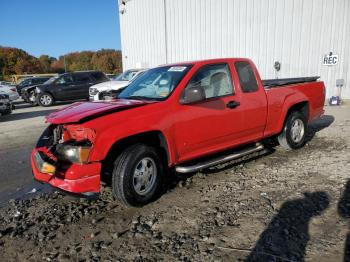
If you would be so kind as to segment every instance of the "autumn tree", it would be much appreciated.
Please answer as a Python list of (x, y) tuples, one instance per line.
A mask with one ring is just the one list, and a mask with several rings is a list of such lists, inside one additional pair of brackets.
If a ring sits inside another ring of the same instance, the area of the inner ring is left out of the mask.
[(105, 73), (120, 73), (122, 70), (122, 57), (120, 51), (109, 49), (103, 49), (95, 52), (93, 51), (86, 51), (69, 53), (59, 57), (59, 59), (54, 58), (47, 55), (42, 55), (38, 58), (32, 56), (20, 49), (0, 46), (0, 75), (9, 76), (13, 74), (38, 73), (61, 73), (67, 71), (98, 70), (99, 70)]
[(39, 60), (41, 67), (43, 73), (51, 73), (52, 71), (52, 65), (57, 59), (53, 57), (51, 57), (47, 55), (41, 55), (39, 58)]

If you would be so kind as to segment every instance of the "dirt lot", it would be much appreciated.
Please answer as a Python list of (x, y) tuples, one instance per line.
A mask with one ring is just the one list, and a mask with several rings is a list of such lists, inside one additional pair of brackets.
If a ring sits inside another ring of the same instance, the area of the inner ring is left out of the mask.
[[(270, 150), (261, 156), (257, 155), (252, 159), (213, 168), (186, 178), (174, 179), (173, 184), (157, 201), (142, 208), (125, 208), (111, 198), (110, 189), (103, 187), (100, 200), (79, 199), (57, 193), (39, 194), (32, 199), (24, 200), (10, 200), (7, 206), (0, 210), (0, 261), (7, 261), (244, 261), (343, 261), (345, 241), (350, 228), (350, 106), (326, 108), (326, 116), (312, 124), (310, 135), (311, 141), (301, 150), (287, 152), (278, 147)], [(39, 125), (36, 131), (28, 131), (28, 135), (39, 132)], [(30, 168), (26, 173), (30, 177)]]

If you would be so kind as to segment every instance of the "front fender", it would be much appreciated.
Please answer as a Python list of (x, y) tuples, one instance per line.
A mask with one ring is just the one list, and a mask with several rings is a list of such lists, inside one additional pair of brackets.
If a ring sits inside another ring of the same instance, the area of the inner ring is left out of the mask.
[(163, 145), (161, 144), (166, 149), (168, 157), (168, 163), (170, 167), (175, 162), (176, 154), (172, 149), (174, 148), (171, 138), (170, 140), (171, 135), (167, 131), (153, 130), (149, 130), (143, 129), (145, 130), (128, 130), (127, 133), (122, 132), (118, 132), (115, 130), (111, 133), (106, 133), (103, 135), (97, 137), (94, 143), (94, 148), (90, 156), (89, 160), (92, 162), (98, 162), (104, 160), (108, 154), (115, 144), (123, 140), (140, 135), (140, 136), (148, 133), (157, 132), (163, 137), (164, 141)]

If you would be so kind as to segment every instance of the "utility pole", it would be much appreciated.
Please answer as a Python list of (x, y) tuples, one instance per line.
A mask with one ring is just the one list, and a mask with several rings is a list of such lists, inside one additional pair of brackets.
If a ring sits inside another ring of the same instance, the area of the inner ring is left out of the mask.
[(64, 67), (66, 73), (67, 71), (66, 63), (65, 54), (64, 56)]

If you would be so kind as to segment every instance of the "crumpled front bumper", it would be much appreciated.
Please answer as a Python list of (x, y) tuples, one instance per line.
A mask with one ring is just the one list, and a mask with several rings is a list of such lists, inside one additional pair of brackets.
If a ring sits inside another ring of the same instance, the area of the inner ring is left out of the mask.
[(33, 174), (36, 180), (50, 184), (52, 186), (68, 192), (80, 194), (93, 193), (100, 193), (100, 181), (101, 163), (98, 162), (86, 164), (71, 164), (68, 168), (64, 170), (60, 170), (58, 166), (56, 166), (56, 170), (54, 174), (41, 173), (39, 170), (37, 161), (35, 155), (39, 150), (42, 154), (46, 153), (37, 148), (32, 151), (31, 158), (31, 162)]

